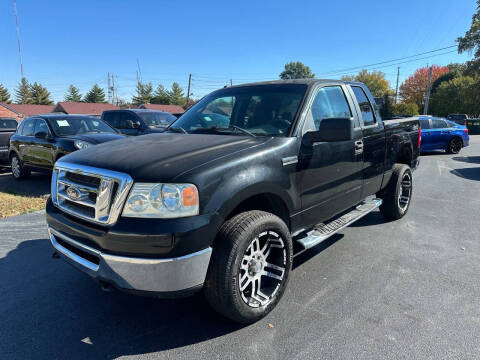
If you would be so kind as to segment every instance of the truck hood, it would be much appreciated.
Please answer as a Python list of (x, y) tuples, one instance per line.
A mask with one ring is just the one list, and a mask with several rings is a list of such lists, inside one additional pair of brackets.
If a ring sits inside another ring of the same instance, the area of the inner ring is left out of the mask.
[(179, 134), (164, 133), (162, 134), (152, 134), (134, 137), (128, 137), (118, 141), (98, 145), (78, 152), (74, 152), (62, 158), (62, 162), (71, 163), (122, 172), (130, 174), (135, 181), (150, 182), (165, 182), (172, 181), (176, 176), (227, 155), (259, 145), (269, 140), (269, 137), (251, 137), (223, 135)]
[(67, 138), (75, 140), (80, 140), (88, 142), (92, 144), (98, 144), (114, 140), (116, 140), (124, 138), (124, 136), (119, 134), (111, 133), (91, 133), (87, 134), (79, 134), (66, 137), (64, 138)]

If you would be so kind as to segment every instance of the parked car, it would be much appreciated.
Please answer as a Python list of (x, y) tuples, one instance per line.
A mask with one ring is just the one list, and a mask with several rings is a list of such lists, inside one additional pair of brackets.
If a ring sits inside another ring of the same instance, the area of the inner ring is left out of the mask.
[(160, 111), (143, 109), (129, 109), (127, 110), (112, 110), (104, 111), (101, 118), (103, 120), (123, 134), (133, 136), (162, 132), (174, 121), (178, 118), (169, 113)]
[(375, 110), (372, 96), (365, 85), (357, 82), (329, 81), (303, 79), (250, 84), (220, 89), (203, 98), (171, 125), (167, 132), (125, 139), (65, 156), (56, 163), (52, 178), (52, 194), (45, 207), (50, 239), (57, 254), (75, 267), (102, 282), (125, 290), (158, 296), (180, 296), (203, 290), (208, 301), (218, 312), (238, 322), (250, 323), (266, 315), (277, 305), (287, 285), (293, 254), (309, 249), (378, 207), (382, 215), (390, 219), (401, 219), (407, 212), (411, 203), (413, 185), (412, 172), (419, 160), (420, 129), (417, 118), (383, 121)]
[(61, 157), (74, 151), (87, 148), (94, 145), (123, 138), (124, 136), (118, 133), (112, 128), (101, 120), (95, 117), (76, 115), (54, 114), (48, 114), (27, 118), (21, 122), (17, 130), (10, 139), (9, 158), (12, 169), (12, 173), (15, 179), (20, 179), (29, 175), (32, 170), (51, 170), (55, 162)]
[(433, 117), (419, 117), (420, 124), (422, 132), (421, 152), (435, 150), (444, 150), (449, 153), (456, 154), (460, 152), (462, 148), (469, 145), (469, 138), (468, 129), (464, 126), (445, 119)]
[(467, 125), (467, 121), (469, 118), (467, 114), (451, 114), (447, 116), (447, 120), (449, 120), (456, 123), (460, 125)]
[(13, 118), (0, 118), (0, 164), (8, 164), (8, 154), (9, 142), (10, 138), (15, 132), (17, 128), (17, 120)]

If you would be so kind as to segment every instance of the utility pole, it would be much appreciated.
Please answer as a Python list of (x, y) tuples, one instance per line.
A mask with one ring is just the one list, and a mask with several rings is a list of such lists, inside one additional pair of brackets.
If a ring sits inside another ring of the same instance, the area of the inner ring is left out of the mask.
[(192, 74), (189, 74), (188, 86), (187, 95), (186, 106), (188, 109), (190, 94), (191, 82)]
[(233, 86), (232, 79), (230, 79), (230, 86)]
[(399, 79), (399, 73), (400, 67), (398, 67), (397, 70), (397, 76), (396, 85), (395, 100), (395, 104), (397, 104), (398, 99), (398, 95)]
[(23, 65), (22, 53), (20, 41), (20, 35), (19, 30), (18, 17), (16, 4), (16, 0), (13, 1), (13, 2), (16, 26), (17, 42), (18, 46), (19, 58), (20, 62), (20, 66), (21, 78), (24, 78)]
[(112, 103), (111, 87), (110, 82), (110, 75), (111, 74), (107, 73), (107, 101), (108, 103)]
[(427, 115), (428, 113), (429, 99), (430, 97), (431, 85), (432, 67), (429, 68), (427, 83), (426, 95), (425, 102), (424, 111), (424, 115)]

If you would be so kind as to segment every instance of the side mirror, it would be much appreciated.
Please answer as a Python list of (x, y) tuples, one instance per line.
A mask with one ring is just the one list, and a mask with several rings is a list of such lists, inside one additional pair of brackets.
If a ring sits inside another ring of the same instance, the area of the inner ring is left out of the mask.
[(313, 131), (305, 133), (303, 140), (305, 143), (311, 145), (317, 142), (324, 142), (347, 141), (353, 139), (353, 118), (327, 118), (321, 120), (320, 124), (319, 131)]
[(47, 139), (48, 138), (48, 134), (46, 132), (40, 131), (41, 132), (37, 132), (35, 135), (35, 138), (43, 139)]

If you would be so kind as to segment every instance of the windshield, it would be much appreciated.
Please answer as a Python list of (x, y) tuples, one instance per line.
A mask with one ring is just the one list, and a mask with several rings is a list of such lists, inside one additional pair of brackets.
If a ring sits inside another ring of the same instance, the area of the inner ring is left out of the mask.
[(275, 84), (271, 85), (262, 85), (228, 88), (217, 91), (209, 95), (200, 101), (173, 123), (169, 130), (193, 133), (230, 134), (262, 136), (287, 136), (290, 130), (306, 90), (308, 86), (300, 84)]
[(59, 136), (65, 136), (82, 134), (93, 133), (117, 133), (112, 128), (99, 119), (92, 117), (67, 117), (63, 118), (53, 118), (48, 120), (53, 129), (55, 133)]
[(166, 127), (168, 126), (177, 119), (176, 117), (168, 113), (162, 112), (137, 112), (137, 114), (144, 122), (148, 127)]

